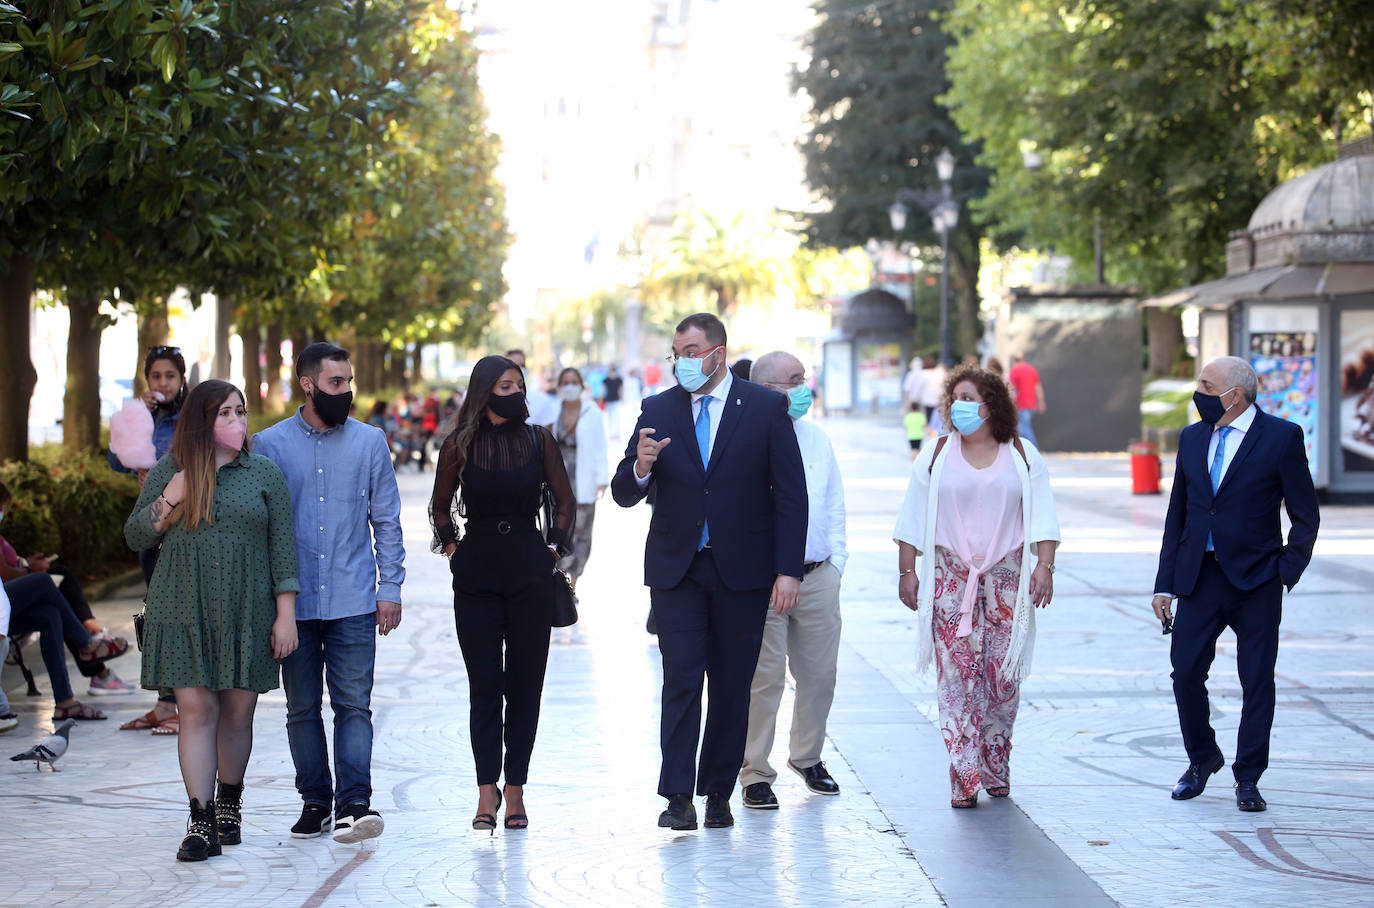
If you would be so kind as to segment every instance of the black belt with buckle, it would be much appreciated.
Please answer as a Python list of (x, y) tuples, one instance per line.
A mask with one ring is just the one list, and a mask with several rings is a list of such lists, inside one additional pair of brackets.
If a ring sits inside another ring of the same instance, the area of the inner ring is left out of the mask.
[(828, 559), (820, 561), (808, 562), (804, 564), (803, 575), (808, 575), (820, 567), (828, 561)]
[(1209, 550), (1204, 552), (1204, 559), (1209, 559), (1213, 561), (1217, 561), (1215, 550)]
[(466, 530), (468, 534), (489, 535), (509, 535), (517, 529), (528, 527), (533, 528), (535, 523), (534, 518), (530, 516), (525, 517), (479, 518), (469, 518), (466, 522)]

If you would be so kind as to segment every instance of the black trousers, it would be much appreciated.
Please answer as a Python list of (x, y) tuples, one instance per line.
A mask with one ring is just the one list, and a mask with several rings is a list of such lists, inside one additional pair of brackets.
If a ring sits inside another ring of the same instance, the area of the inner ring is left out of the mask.
[[(697, 554), (683, 580), (673, 589), (651, 589), (651, 600), (663, 666), (661, 721), (662, 767), (657, 791), (663, 796), (692, 793), (730, 796), (742, 765), (747, 734), (750, 689), (760, 650), (772, 588), (741, 591), (728, 589), (720, 579), (710, 548)], [(705, 731), (701, 732), (701, 700), (704, 678), (708, 700)], [(697, 751), (699, 737), (701, 744), (699, 761)]]
[(470, 734), (478, 784), (496, 784), (503, 774), (506, 785), (525, 785), (538, 726), (543, 684), (550, 643), (553, 557), (533, 528), (524, 528), (509, 536), (466, 536), (453, 556), (456, 629), (469, 680)]
[(1282, 602), (1282, 583), (1278, 577), (1251, 591), (1239, 590), (1228, 581), (1214, 557), (1205, 557), (1196, 586), (1191, 596), (1180, 597), (1171, 640), (1172, 681), (1182, 734), (1190, 762), (1203, 765), (1221, 755), (1211, 723), (1206, 681), (1215, 655), (1215, 642), (1226, 627), (1232, 628), (1237, 637), (1237, 668), (1242, 687), (1243, 701), (1233, 772), (1237, 781), (1258, 781), (1268, 764), (1270, 734), (1275, 708), (1274, 671), (1277, 655)]

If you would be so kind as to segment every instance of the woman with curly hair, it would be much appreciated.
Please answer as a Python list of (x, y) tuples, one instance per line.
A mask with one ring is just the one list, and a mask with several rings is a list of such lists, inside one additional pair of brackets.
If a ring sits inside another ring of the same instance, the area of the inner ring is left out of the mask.
[(1045, 462), (1036, 448), (1017, 436), (1018, 415), (1008, 385), (999, 375), (967, 365), (953, 372), (945, 382), (941, 413), (952, 433), (923, 448), (913, 467), (908, 489), (893, 535), (899, 550), (899, 600), (918, 614), (918, 672), (936, 664), (940, 726), (950, 757), (951, 807), (975, 807), (980, 787), (993, 797), (1008, 796), (1010, 739), (1019, 701), (1019, 686), (1029, 670), (1034, 636), (1034, 608), (1050, 604), (1055, 554), (1060, 534)]

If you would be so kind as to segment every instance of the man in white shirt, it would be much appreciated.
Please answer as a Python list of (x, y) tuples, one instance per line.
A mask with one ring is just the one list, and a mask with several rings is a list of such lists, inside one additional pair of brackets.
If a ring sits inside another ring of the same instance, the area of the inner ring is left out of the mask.
[(551, 426), (558, 416), (561, 405), (557, 397), (546, 392), (543, 387), (543, 381), (537, 376), (531, 375), (526, 369), (526, 356), (523, 350), (516, 348), (507, 351), (505, 355), (519, 366), (522, 372), (526, 372), (527, 391), (526, 400), (530, 415), (526, 420), (529, 425)]
[(777, 809), (779, 803), (771, 787), (778, 774), (767, 761), (774, 742), (777, 717), (789, 662), (796, 688), (787, 766), (799, 775), (811, 792), (838, 796), (840, 788), (820, 760), (828, 715), (834, 698), (841, 627), (839, 594), (842, 574), (847, 558), (843, 482), (830, 441), (818, 426), (802, 420), (812, 401), (802, 362), (787, 352), (766, 353), (754, 363), (749, 379), (786, 394), (802, 458), (807, 488), (808, 522), (800, 600), (796, 608), (784, 614), (769, 614), (751, 688), (748, 733), (740, 779), (744, 806), (755, 809)]

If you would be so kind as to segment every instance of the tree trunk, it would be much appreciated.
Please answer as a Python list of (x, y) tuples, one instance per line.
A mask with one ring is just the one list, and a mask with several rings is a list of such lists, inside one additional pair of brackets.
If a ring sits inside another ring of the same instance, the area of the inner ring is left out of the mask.
[(982, 331), (979, 315), (979, 301), (977, 287), (977, 277), (980, 265), (978, 238), (960, 235), (960, 242), (951, 244), (951, 294), (955, 299), (956, 316), (953, 328), (953, 357), (955, 364), (964, 356), (977, 353), (977, 343)]
[(69, 291), (67, 302), (70, 320), (67, 348), (67, 371), (64, 401), (63, 441), (65, 450), (80, 453), (94, 451), (99, 448), (101, 407), (99, 366), (101, 333), (109, 320), (100, 313), (101, 298), (97, 293)]
[(423, 343), (416, 342), (413, 354), (413, 364), (411, 370), (411, 382), (418, 385), (424, 383), (423, 370)]
[(0, 462), (8, 460), (26, 461), (28, 453), (28, 423), (29, 407), (37, 376), (30, 357), (30, 315), (36, 262), (28, 255), (16, 255), (9, 260), (0, 276)]
[[(293, 329), (290, 336), (293, 349), (293, 376), (295, 371), (294, 367), (302, 352), (309, 343), (307, 330), (303, 329)], [(292, 408), (303, 405), (305, 401), (305, 396), (299, 381), (293, 379), (291, 386), (291, 394), (290, 401)]]
[(143, 374), (144, 357), (152, 347), (166, 345), (169, 335), (169, 327), (166, 295), (159, 295), (138, 306), (138, 348), (134, 353), (133, 385), (135, 396), (140, 396), (148, 390), (146, 380)]
[(264, 371), (268, 387), (265, 403), (265, 412), (279, 414), (285, 412), (285, 404), (281, 392), (281, 377), (283, 362), (281, 351), (284, 333), (283, 323), (279, 317), (267, 326), (265, 350), (265, 366)]
[(263, 413), (262, 382), (262, 372), (260, 363), (261, 347), (261, 329), (251, 317), (246, 317), (240, 320), (239, 332), (243, 347), (244, 365), (244, 389), (246, 406), (249, 413), (258, 414)]
[(388, 385), (405, 389), (407, 385), (406, 378), (407, 354), (405, 349), (389, 348), (388, 353), (389, 358), (388, 365)]
[(231, 382), (232, 360), (229, 345), (230, 328), (233, 320), (235, 306), (232, 296), (216, 294), (216, 311), (214, 331), (214, 346), (212, 372), (212, 377)]
[(1152, 378), (1166, 377), (1172, 375), (1179, 351), (1184, 342), (1180, 313), (1177, 309), (1147, 308), (1146, 313), (1146, 327), (1148, 346), (1148, 356), (1147, 377)]

